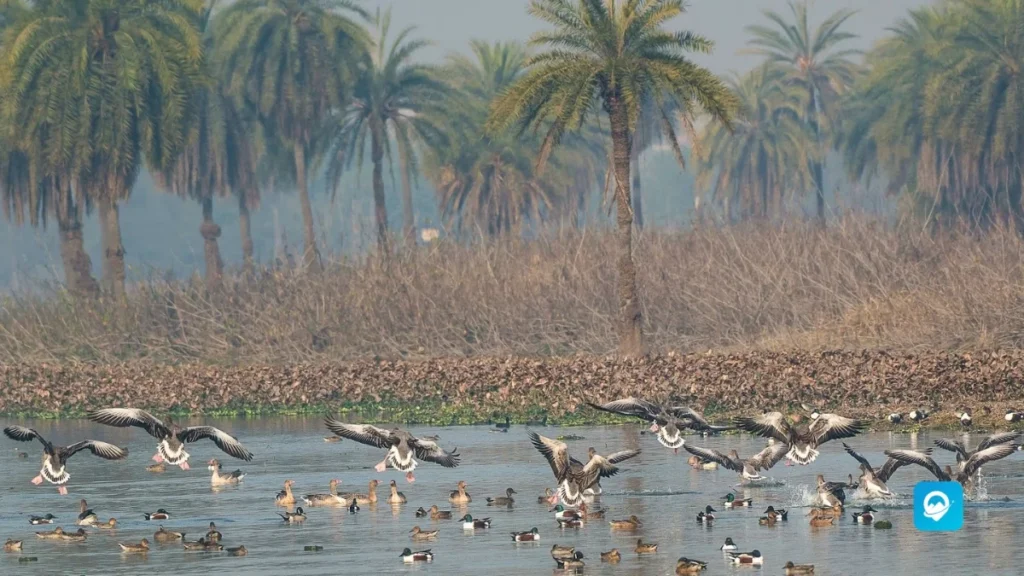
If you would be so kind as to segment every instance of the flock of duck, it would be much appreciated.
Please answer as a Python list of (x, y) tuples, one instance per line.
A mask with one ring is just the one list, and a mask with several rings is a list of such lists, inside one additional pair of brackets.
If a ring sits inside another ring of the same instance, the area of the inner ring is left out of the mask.
[[(804, 407), (809, 415), (787, 418), (782, 412), (768, 411), (757, 417), (739, 417), (724, 425), (711, 425), (700, 413), (687, 407), (664, 406), (633, 397), (590, 406), (596, 409), (647, 421), (660, 444), (677, 452), (681, 447), (690, 453), (688, 464), (699, 471), (722, 467), (737, 473), (743, 483), (754, 484), (766, 478), (760, 474), (786, 459), (786, 465), (809, 465), (819, 456), (819, 448), (826, 442), (854, 437), (867, 426), (864, 421)], [(938, 480), (959, 482), (970, 495), (981, 466), (1022, 450), (1018, 431), (988, 435), (973, 450), (958, 440), (939, 439), (935, 447), (955, 453), (956, 466), (940, 466), (932, 457), (933, 450), (885, 450), (887, 460), (877, 468), (844, 441), (843, 449), (859, 463), (859, 479), (848, 474), (847, 481), (827, 481), (822, 473), (817, 475), (817, 502), (808, 514), (811, 527), (830, 527), (843, 517), (847, 490), (858, 490), (868, 499), (894, 496), (886, 484), (900, 467), (913, 464), (929, 470)], [(640, 450), (623, 450), (603, 456), (590, 447), (583, 462), (571, 456), (566, 443), (529, 431), (530, 442), (549, 463), (557, 486), (537, 498), (537, 503), (549, 505), (559, 528), (578, 528), (586, 522), (605, 519), (606, 510), (590, 507), (600, 498), (601, 480), (618, 474), (619, 465), (640, 454)], [(182, 427), (135, 408), (110, 408), (89, 412), (88, 419), (108, 426), (141, 428), (159, 441), (150, 471), (161, 471), (168, 464), (189, 470), (187, 444), (207, 439), (233, 458), (249, 461), (254, 457), (233, 435), (211, 426)], [(324, 441), (346, 439), (387, 451), (374, 470), (382, 472), (388, 467), (406, 473), (407, 483), (416, 482), (413, 472), (421, 460), (454, 469), (461, 462), (459, 451), (440, 448), (437, 437), (417, 437), (403, 429), (344, 423), (327, 416), (325, 426), (334, 434)], [(43, 448), (41, 471), (31, 482), (37, 485), (47, 480), (64, 496), (71, 476), (67, 467), (69, 458), (84, 449), (108, 461), (127, 458), (128, 450), (99, 440), (85, 440), (66, 446), (55, 446), (33, 429), (11, 425), (2, 431), (8, 438), (22, 442), (39, 441)], [(306, 522), (304, 507), (343, 507), (355, 515), (362, 505), (378, 503), (376, 478), (369, 481), (366, 493), (339, 493), (337, 479), (329, 481), (328, 492), (296, 496), (288, 479), (274, 502), (289, 509), (278, 514), (287, 525)], [(687, 429), (706, 435), (737, 429), (768, 439), (765, 448), (745, 459), (732, 449), (727, 453), (688, 444), (682, 436)], [(153, 537), (158, 543), (180, 542), (186, 550), (223, 551), (243, 557), (248, 552), (244, 546), (225, 548), (216, 525), (211, 521), (207, 534), (195, 541), (187, 541), (184, 534), (159, 527)], [(555, 544), (550, 551), (557, 569), (574, 572), (586, 566), (582, 550)], [(759, 550), (740, 551), (730, 537), (719, 549), (736, 565), (762, 566), (766, 560)], [(116, 529), (117, 519), (101, 521), (83, 498), (76, 525), (98, 529)], [(208, 460), (212, 485), (238, 484), (246, 475), (239, 470), (224, 472), (218, 459)], [(89, 535), (82, 527), (73, 533), (58, 527), (51, 531), (35, 533), (41, 539), (84, 541)], [(683, 556), (677, 560), (675, 574), (694, 574), (706, 569), (707, 562)], [(413, 550), (407, 546), (398, 556), (406, 563), (431, 562), (435, 554), (429, 549)], [(490, 530), (492, 518), (476, 518), (467, 513), (457, 520), (465, 531)], [(771, 526), (789, 519), (789, 511), (769, 505), (757, 523)], [(608, 521), (612, 530), (638, 532), (644, 524), (636, 515)], [(875, 509), (868, 505), (851, 514), (853, 522), (884, 527), (885, 521), (875, 521)], [(462, 480), (449, 495), (449, 503), (463, 507), (473, 501)], [(437, 521), (453, 519), (451, 510), (417, 508), (414, 516)], [(513, 507), (518, 493), (509, 487), (503, 495), (485, 499), (488, 506)], [(440, 530), (423, 530), (417, 524), (409, 532), (412, 543), (435, 541)], [(729, 492), (720, 503), (725, 509), (754, 507), (752, 499), (741, 499)], [(147, 538), (137, 543), (118, 543), (124, 554), (146, 554), (151, 547)], [(923, 409), (889, 416), (889, 422), (920, 421), (929, 416)], [(399, 505), (409, 502), (392, 479), (385, 503)], [(510, 533), (513, 542), (540, 542), (540, 530)], [(814, 565), (786, 562), (785, 574), (813, 574)], [(709, 504), (696, 514), (696, 522), (707, 525), (715, 521), (715, 508)], [(637, 539), (635, 554), (657, 553), (658, 544)], [(600, 553), (601, 562), (619, 562), (622, 553), (615, 549)], [(167, 520), (171, 515), (162, 508), (144, 515), (147, 521)], [(31, 525), (53, 524), (55, 515), (31, 516)], [(23, 541), (8, 539), (3, 548), (8, 552), (21, 551)], [(964, 427), (971, 426), (970, 413), (956, 413)], [(1010, 423), (1020, 420), (1020, 413), (1010, 411), (1005, 418)], [(507, 433), (508, 420), (496, 429)]]

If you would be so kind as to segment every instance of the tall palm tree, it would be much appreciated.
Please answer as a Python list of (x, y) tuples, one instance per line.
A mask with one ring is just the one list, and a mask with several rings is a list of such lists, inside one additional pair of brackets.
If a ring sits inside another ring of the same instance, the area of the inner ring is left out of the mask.
[(128, 197), (144, 159), (157, 172), (173, 159), (183, 146), (190, 113), (186, 96), (200, 77), (201, 50), (197, 21), (203, 5), (199, 0), (54, 0), (38, 3), (6, 33), (7, 57), (4, 80), (9, 83), (4, 102), (6, 120), (22, 128), (26, 139), (31, 139), (30, 161), (41, 170), (38, 175), (55, 179), (61, 191), (75, 190), (77, 214), (83, 198), (98, 204), (102, 227), (104, 284), (117, 300), (124, 298), (125, 268), (117, 204)]
[(406, 243), (415, 243), (415, 220), (413, 212), (411, 180), (418, 172), (419, 161), (416, 149), (418, 144), (435, 145), (441, 138), (441, 131), (432, 119), (438, 116), (429, 112), (442, 106), (446, 92), (444, 84), (437, 80), (430, 67), (412, 61), (418, 51), (429, 44), (424, 40), (409, 39), (415, 27), (404, 28), (393, 40), (389, 38), (391, 14), (390, 8), (382, 14), (378, 11), (374, 20), (376, 31), (375, 44), (363, 61), (351, 103), (336, 125), (328, 171), (335, 186), (345, 166), (361, 167), (365, 146), (369, 143), (373, 173), (372, 183), (379, 248), (387, 252), (387, 210), (385, 200), (383, 177), (385, 158), (391, 163), (391, 138), (395, 141), (402, 182), (403, 232)]
[[(632, 251), (632, 213), (630, 193), (630, 169), (632, 137), (644, 98), (651, 97), (664, 117), (667, 103), (687, 111), (699, 106), (715, 119), (730, 123), (735, 100), (721, 79), (686, 58), (689, 51), (708, 52), (712, 47), (710, 40), (690, 32), (671, 32), (663, 28), (668, 21), (684, 12), (683, 0), (653, 0), (646, 2), (605, 0), (530, 0), (529, 13), (553, 25), (554, 29), (536, 34), (531, 43), (548, 48), (530, 59), (530, 70), (497, 99), (487, 126), (493, 133), (517, 124), (521, 132), (543, 126), (546, 134), (536, 163), (541, 171), (566, 130), (580, 129), (596, 111), (603, 109), (609, 118), (616, 192), (619, 255), (617, 264), (618, 280), (620, 351), (626, 355), (641, 355), (644, 349), (642, 319)], [(678, 156), (682, 157), (671, 122), (664, 122), (667, 139)]]
[(842, 48), (843, 43), (855, 38), (855, 34), (843, 30), (844, 23), (855, 13), (850, 10), (841, 10), (832, 14), (813, 30), (808, 22), (809, 12), (807, 0), (789, 3), (793, 18), (792, 22), (774, 11), (765, 11), (764, 15), (774, 26), (754, 25), (746, 28), (753, 36), (749, 43), (753, 47), (752, 52), (764, 55), (768, 62), (783, 66), (788, 70), (790, 80), (803, 88), (807, 94), (805, 120), (818, 145), (816, 153), (808, 157), (808, 165), (813, 178), (816, 198), (816, 211), (819, 222), (824, 226), (826, 213), (824, 190), (824, 143), (829, 140), (827, 123), (836, 119), (838, 97), (853, 81), (858, 67), (848, 58), (859, 51)]
[(216, 19), (214, 35), (218, 40), (218, 58), (221, 74), (228, 78), (229, 91), (237, 100), (240, 108), (251, 108), (263, 126), (266, 137), (281, 140), (281, 146), (290, 149), (294, 176), (302, 211), (305, 244), (303, 262), (309, 270), (319, 270), (321, 266), (318, 253), (307, 179), (311, 164), (322, 151), (320, 131), (333, 110), (345, 103), (338, 100), (350, 91), (351, 62), (358, 59), (368, 45), (365, 32), (349, 15), (364, 16), (364, 11), (348, 0), (239, 0), (225, 9), (224, 14)]

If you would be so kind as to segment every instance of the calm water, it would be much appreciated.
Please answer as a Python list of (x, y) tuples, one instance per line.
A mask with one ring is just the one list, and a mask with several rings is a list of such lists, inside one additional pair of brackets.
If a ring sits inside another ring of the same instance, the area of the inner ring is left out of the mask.
[[(786, 560), (816, 564), (816, 574), (884, 574), (896, 569), (903, 576), (964, 573), (1013, 574), (1024, 558), (1019, 545), (1024, 517), (1024, 465), (1019, 454), (985, 467), (986, 500), (968, 504), (964, 531), (954, 534), (925, 534), (914, 530), (910, 498), (914, 481), (931, 479), (925, 470), (909, 466), (898, 471), (889, 486), (902, 495), (890, 503), (874, 505), (895, 527), (887, 531), (853, 524), (848, 515), (859, 502), (848, 500), (847, 516), (838, 527), (811, 530), (801, 510), (792, 511), (789, 522), (771, 528), (758, 526), (757, 518), (767, 504), (804, 509), (811, 504), (816, 473), (837, 481), (858, 470), (839, 442), (827, 443), (817, 461), (806, 467), (776, 466), (771, 472), (778, 485), (738, 490), (756, 501), (754, 510), (724, 511), (720, 501), (739, 481), (729, 470), (693, 471), (685, 463), (688, 452), (675, 455), (637, 427), (539, 428), (543, 435), (576, 434), (586, 439), (569, 443), (572, 454), (583, 455), (589, 445), (604, 454), (629, 447), (642, 447), (643, 455), (625, 463), (619, 476), (604, 480), (600, 502), (610, 519), (638, 515), (646, 524), (638, 536), (661, 545), (656, 555), (638, 556), (632, 552), (637, 535), (612, 533), (606, 521), (593, 521), (579, 530), (560, 531), (552, 516), (535, 498), (554, 483), (548, 465), (527, 440), (525, 427), (515, 425), (509, 433), (492, 433), (483, 427), (413, 428), (415, 434), (440, 434), (444, 447), (459, 446), (464, 462), (457, 470), (421, 463), (414, 485), (392, 469), (378, 475), (371, 469), (384, 452), (350, 442), (324, 443), (326, 432), (319, 419), (213, 420), (209, 422), (235, 433), (257, 457), (250, 463), (233, 460), (208, 442), (190, 445), (192, 471), (145, 472), (156, 442), (141, 430), (104, 427), (85, 422), (22, 421), (59, 445), (91, 437), (129, 447), (132, 455), (124, 462), (106, 462), (82, 452), (71, 460), (70, 496), (60, 497), (52, 485), (34, 486), (28, 482), (38, 471), (39, 445), (0, 439), (0, 539), (25, 539), (24, 554), (39, 557), (38, 564), (17, 563), (17, 554), (0, 554), (0, 573), (166, 574), (212, 570), (249, 574), (404, 574), (543, 574), (555, 568), (548, 551), (553, 543), (574, 545), (585, 554), (586, 574), (670, 575), (680, 555), (710, 562), (706, 574), (746, 573), (757, 569), (731, 567), (718, 549), (726, 537), (732, 537), (742, 550), (759, 549), (765, 555), (767, 573), (779, 573)], [(395, 478), (410, 503), (395, 510), (384, 502), (351, 516), (345, 509), (310, 508), (305, 526), (282, 525), (273, 499), (285, 479), (295, 479), (296, 495), (326, 491), (330, 478), (342, 479), (341, 491), (363, 491), (372, 477), (381, 478), (380, 499), (388, 495), (387, 482)], [(220, 553), (184, 552), (180, 545), (155, 545), (146, 557), (121, 554), (116, 543), (150, 538), (160, 523), (143, 521), (143, 512), (165, 507), (173, 516), (162, 525), (197, 538), (215, 520), (227, 546), (246, 545), (250, 555), (240, 558)], [(101, 519), (118, 518), (117, 531), (91, 529), (85, 544), (38, 540), (33, 532), (54, 528), (29, 526), (27, 516), (54, 513), (72, 531), (79, 498), (85, 497)], [(449, 508), (447, 495), (464, 478), (474, 499), (467, 512), (493, 519), (493, 529), (466, 534), (456, 521), (435, 522), (413, 516), (417, 506)], [(850, 443), (877, 466), (886, 448), (929, 447), (933, 436), (878, 433), (854, 438)], [(688, 442), (749, 455), (763, 446), (763, 440), (747, 436), (703, 439), (693, 435)], [(241, 486), (213, 489), (204, 463), (216, 456), (229, 471), (239, 467), (248, 474)], [(434, 549), (433, 564), (404, 565), (397, 556), (406, 547)], [(500, 495), (510, 485), (520, 493), (513, 510), (486, 507), (484, 497)], [(407, 532), (415, 525), (442, 531), (437, 542), (411, 544)], [(720, 510), (712, 528), (697, 525), (694, 514), (708, 503)], [(539, 528), (539, 544), (513, 544), (508, 532)], [(601, 564), (598, 552), (618, 547), (624, 556), (618, 565)], [(303, 552), (303, 545), (323, 545), (322, 553)], [(15, 447), (30, 452), (29, 460), (17, 459)], [(940, 452), (940, 463), (953, 462), (952, 454)]]

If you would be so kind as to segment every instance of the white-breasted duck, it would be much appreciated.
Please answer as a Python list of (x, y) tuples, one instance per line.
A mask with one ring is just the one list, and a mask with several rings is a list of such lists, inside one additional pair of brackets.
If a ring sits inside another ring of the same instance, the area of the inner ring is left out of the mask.
[(405, 548), (400, 555), (404, 563), (427, 562), (432, 562), (434, 555), (430, 549), (413, 552), (410, 548)]
[(737, 418), (733, 421), (740, 429), (763, 437), (772, 438), (788, 445), (790, 449), (786, 455), (788, 459), (797, 464), (806, 465), (815, 460), (819, 453), (817, 448), (826, 442), (854, 436), (865, 427), (865, 423), (859, 420), (848, 418), (834, 414), (813, 413), (809, 423), (790, 424), (781, 412), (766, 411), (760, 418)]
[(908, 414), (908, 418), (915, 423), (920, 422), (926, 419), (929, 415), (927, 411), (923, 409), (913, 409)]
[(689, 445), (683, 446), (686, 450), (701, 459), (716, 462), (727, 468), (740, 474), (742, 479), (750, 481), (759, 481), (765, 478), (759, 474), (759, 470), (768, 470), (784, 458), (789, 451), (789, 446), (780, 442), (775, 442), (767, 446), (752, 457), (745, 459), (741, 459), (736, 450), (731, 450), (727, 456), (716, 450)]
[(309, 506), (347, 506), (349, 502), (338, 494), (337, 487), (340, 482), (338, 479), (331, 479), (329, 482), (329, 493), (309, 494), (302, 497), (303, 502)]
[(221, 473), (221, 463), (216, 459), (212, 459), (208, 461), (208, 470), (212, 471), (211, 480), (211, 485), (235, 485), (241, 482), (246, 475), (241, 470), (237, 469), (230, 473), (224, 474)]
[(972, 413), (971, 409), (967, 408), (962, 411), (954, 413), (959, 420), (962, 427), (966, 428), (970, 428), (973, 423)]
[(873, 513), (877, 513), (877, 510), (873, 509), (870, 505), (865, 505), (861, 511), (852, 513), (852, 515), (854, 522), (860, 524), (871, 525), (874, 519)]
[(76, 520), (76, 525), (87, 526), (94, 524), (99, 519), (92, 509), (89, 508), (86, 499), (80, 499), (80, 512)]
[(506, 496), (491, 497), (487, 497), (486, 500), (488, 506), (513, 506), (515, 501), (512, 495), (518, 493), (512, 488), (510, 487), (506, 489)]
[(336, 435), (353, 440), (364, 445), (388, 449), (385, 459), (374, 467), (377, 472), (383, 472), (388, 465), (395, 469), (406, 473), (407, 482), (415, 482), (413, 471), (418, 465), (416, 458), (450, 468), (457, 467), (461, 458), (456, 449), (449, 452), (444, 450), (435, 442), (415, 437), (410, 433), (397, 427), (389, 430), (369, 425), (347, 424), (329, 417), (324, 419), (326, 427)]
[(1018, 422), (1024, 418), (1024, 413), (1011, 409), (1006, 412), (1005, 417), (1006, 422), (1010, 423), (1014, 423)]
[(597, 484), (600, 478), (614, 476), (620, 469), (615, 465), (640, 454), (640, 450), (626, 450), (617, 452), (605, 457), (597, 454), (592, 447), (588, 449), (589, 458), (586, 465), (569, 456), (567, 445), (563, 442), (542, 436), (534, 432), (529, 432), (531, 442), (548, 461), (558, 484), (557, 493), (552, 504), (556, 503), (558, 498), (570, 506), (578, 506), (583, 500), (583, 492)]
[(166, 520), (170, 518), (170, 513), (163, 508), (159, 508), (156, 512), (148, 513), (144, 513), (144, 517), (146, 521), (162, 520)]
[(133, 408), (108, 408), (92, 411), (87, 414), (88, 419), (101, 424), (117, 427), (138, 427), (144, 429), (152, 436), (160, 441), (157, 448), (157, 453), (151, 458), (158, 463), (166, 460), (169, 464), (178, 466), (183, 470), (189, 470), (188, 460), (190, 455), (184, 449), (185, 443), (192, 443), (202, 439), (211, 439), (219, 449), (233, 457), (251, 462), (253, 456), (235, 437), (217, 428), (210, 426), (179, 427), (169, 417), (165, 423), (144, 410)]
[[(889, 497), (893, 494), (886, 484), (896, 470), (907, 463), (889, 457), (881, 467), (872, 467), (868, 460), (858, 453), (845, 443), (843, 443), (844, 450), (859, 462), (861, 473), (856, 488), (860, 488), (868, 497)], [(928, 449), (929, 454), (932, 449)]]
[(128, 455), (128, 450), (105, 442), (94, 440), (84, 440), (65, 447), (55, 446), (38, 434), (35, 430), (20, 426), (7, 426), (3, 431), (7, 437), (17, 441), (26, 442), (34, 440), (38, 440), (43, 446), (42, 466), (39, 475), (32, 479), (33, 484), (38, 485), (42, 483), (44, 479), (58, 487), (58, 492), (62, 495), (68, 494), (66, 485), (71, 477), (66, 467), (68, 458), (83, 450), (88, 450), (95, 455), (107, 460), (122, 460)]
[(775, 509), (773, 505), (769, 505), (764, 513), (766, 517), (772, 518), (775, 520), (788, 521), (788, 509)]
[(650, 431), (656, 433), (659, 443), (668, 448), (672, 448), (676, 452), (685, 445), (685, 440), (681, 434), (682, 430), (687, 429), (698, 431), (710, 431), (714, 432), (732, 429), (732, 426), (715, 426), (708, 423), (701, 414), (687, 407), (665, 407), (633, 396), (601, 404), (588, 402), (589, 406), (599, 410), (620, 415), (640, 418), (651, 423)]
[(555, 558), (556, 568), (563, 570), (569, 570), (578, 571), (584, 568), (585, 564), (583, 560), (584, 556), (582, 552), (574, 550), (571, 556), (563, 559)]
[(468, 530), (483, 529), (490, 528), (491, 524), (491, 518), (475, 519), (469, 514), (465, 514), (459, 521), (463, 523), (463, 529)]
[(295, 512), (286, 511), (278, 514), (283, 520), (283, 522), (290, 524), (302, 523), (306, 520), (306, 516), (302, 507), (297, 507)]
[(723, 504), (726, 509), (741, 507), (752, 507), (752, 498), (737, 499), (734, 493), (730, 492), (725, 496)]
[(714, 514), (715, 510), (711, 505), (707, 505), (704, 511), (699, 511), (696, 517), (697, 522), (702, 523), (710, 524), (715, 518)]
[(50, 513), (45, 514), (47, 515), (41, 516), (30, 516), (29, 521), (31, 525), (39, 525), (52, 524), (54, 519), (58, 518)]
[(729, 556), (732, 562), (736, 564), (747, 565), (762, 565), (764, 560), (764, 559), (760, 551), (756, 549), (750, 552), (730, 552)]
[(734, 542), (731, 537), (727, 537), (724, 543), (720, 548), (723, 552), (729, 552), (738, 550), (738, 546)]
[(511, 535), (514, 542), (537, 542), (541, 540), (538, 529), (535, 527), (529, 531), (523, 532), (512, 532)]
[(395, 505), (398, 504), (405, 504), (407, 501), (407, 499), (403, 492), (398, 491), (396, 482), (392, 479), (390, 482), (390, 494), (387, 499), (387, 503)]
[(902, 423), (903, 419), (903, 413), (890, 413), (888, 417), (887, 416), (888, 421), (892, 424), (898, 424)]
[(558, 503), (554, 508), (550, 509), (549, 512), (554, 512), (554, 514), (556, 521), (562, 520), (581, 519), (583, 514), (574, 509), (569, 509)]

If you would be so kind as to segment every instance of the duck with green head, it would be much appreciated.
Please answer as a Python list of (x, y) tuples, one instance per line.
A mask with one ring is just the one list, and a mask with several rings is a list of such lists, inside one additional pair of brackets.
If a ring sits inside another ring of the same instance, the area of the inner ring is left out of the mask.
[(708, 563), (692, 559), (686, 557), (682, 557), (677, 560), (675, 572), (676, 575), (686, 575), (698, 573), (706, 569)]
[(465, 514), (460, 520), (463, 524), (463, 529), (467, 530), (486, 529), (491, 527), (491, 518), (475, 519), (469, 514)]
[(409, 548), (405, 548), (400, 555), (404, 563), (427, 562), (432, 562), (434, 556), (430, 549), (414, 552)]
[(513, 532), (511, 533), (513, 541), (518, 542), (535, 542), (540, 541), (540, 537), (538, 529), (535, 527), (526, 532)]
[(555, 519), (559, 521), (563, 520), (580, 519), (582, 515), (576, 510), (565, 508), (562, 504), (558, 504), (548, 512), (555, 512)]
[(725, 508), (729, 509), (739, 507), (752, 507), (752, 498), (741, 499), (737, 499), (734, 493), (731, 492), (726, 495), (724, 502)]
[(714, 514), (715, 510), (711, 505), (707, 505), (704, 511), (698, 512), (696, 519), (697, 519), (697, 522), (707, 524), (711, 523), (715, 518)]
[(878, 511), (869, 505), (865, 505), (861, 512), (855, 512), (851, 515), (856, 523), (861, 524), (871, 525), (874, 519), (874, 514)]
[(736, 564), (747, 565), (754, 565), (759, 566), (763, 564), (763, 557), (759, 550), (756, 549), (750, 552), (744, 552), (740, 553), (734, 552), (729, 553), (731, 561)]
[(585, 565), (583, 561), (583, 554), (579, 551), (574, 551), (570, 557), (563, 559), (555, 559), (556, 565), (558, 569), (567, 570), (577, 570), (582, 569)]

